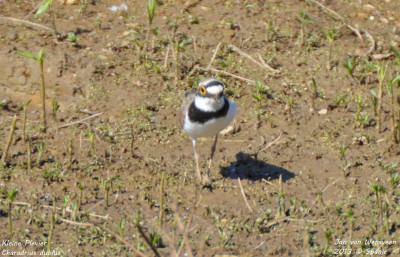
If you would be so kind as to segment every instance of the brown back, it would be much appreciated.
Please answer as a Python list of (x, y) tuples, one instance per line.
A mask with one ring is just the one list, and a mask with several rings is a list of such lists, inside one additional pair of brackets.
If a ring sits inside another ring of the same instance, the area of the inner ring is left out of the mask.
[(190, 91), (192, 92), (187, 92), (181, 106), (178, 114), (179, 120), (180, 123), (183, 128), (184, 123), (185, 115), (189, 107), (193, 102), (195, 98), (196, 94), (196, 91)]

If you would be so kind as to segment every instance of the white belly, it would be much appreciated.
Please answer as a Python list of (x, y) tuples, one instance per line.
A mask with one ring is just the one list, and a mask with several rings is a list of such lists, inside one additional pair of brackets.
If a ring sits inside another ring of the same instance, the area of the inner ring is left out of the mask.
[(235, 103), (230, 102), (230, 106), (228, 112), (226, 116), (215, 119), (210, 120), (204, 123), (190, 122), (186, 114), (184, 126), (184, 130), (194, 139), (201, 137), (211, 137), (216, 135), (225, 128), (231, 123), (235, 116), (237, 111), (237, 107)]

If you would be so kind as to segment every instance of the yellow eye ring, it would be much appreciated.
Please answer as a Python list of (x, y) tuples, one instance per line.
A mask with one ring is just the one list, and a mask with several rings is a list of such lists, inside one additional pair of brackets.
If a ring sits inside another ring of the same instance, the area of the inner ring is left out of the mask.
[(206, 94), (206, 90), (204, 86), (201, 86), (200, 88), (200, 92), (203, 96), (204, 95)]

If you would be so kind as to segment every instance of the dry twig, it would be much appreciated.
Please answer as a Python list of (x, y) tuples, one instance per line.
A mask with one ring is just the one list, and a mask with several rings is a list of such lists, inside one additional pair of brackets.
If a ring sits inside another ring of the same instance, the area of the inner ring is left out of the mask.
[(281, 137), (282, 133), (282, 131), (281, 131), (278, 137), (278, 138), (273, 141), (268, 143), (264, 148), (259, 151), (259, 152), (263, 151), (268, 148), (271, 147), (277, 143)]
[(237, 53), (247, 58), (259, 66), (263, 68), (265, 68), (275, 73), (281, 72), (275, 69), (274, 69), (267, 64), (263, 61), (260, 55), (259, 56), (261, 63), (256, 60), (248, 54), (243, 51), (237, 47), (233, 45), (230, 44), (229, 47), (230, 48)]
[(255, 81), (250, 79), (245, 78), (231, 73), (225, 71), (212, 68), (204, 68), (199, 66), (195, 66), (196, 69), (199, 69), (205, 71), (211, 71), (217, 73), (224, 73), (222, 74), (227, 75), (240, 80), (250, 83), (255, 83)]
[(238, 178), (238, 181), (241, 193), (248, 209), (252, 212), (253, 212), (253, 210), (249, 204), (246, 197), (244, 190), (241, 184), (240, 178)]
[(361, 28), (357, 28), (347, 23), (342, 16), (341, 16), (337, 13), (331, 9), (325, 6), (319, 2), (315, 0), (309, 0), (317, 5), (325, 11), (329, 13), (339, 20), (348, 28), (354, 33), (357, 35), (360, 40), (364, 41), (361, 33), (363, 33), (364, 33), (371, 43), (371, 45), (368, 51), (362, 55), (369, 55), (374, 51), (375, 47), (375, 41), (371, 34)]
[(206, 69), (209, 69), (211, 66), (219, 50), (221, 43), (222, 42), (219, 42), (210, 61)]
[[(252, 57), (248, 54), (243, 51), (237, 47), (233, 45), (230, 44), (229, 47), (230, 48), (237, 53), (247, 58), (259, 66), (263, 68), (265, 68), (274, 73), (279, 73), (282, 71), (273, 68), (266, 63), (262, 58), (260, 54), (258, 52), (258, 57), (260, 61), (261, 62), (259, 62)], [(207, 67), (208, 68), (210, 65)]]
[(137, 224), (137, 229), (138, 227), (139, 232), (149, 246), (155, 255), (155, 256), (160, 257), (160, 255), (157, 250), (154, 246), (150, 241), (148, 237), (145, 234), (143, 230), (139, 224)]
[[(317, 197), (307, 210), (304, 214), (303, 217), (303, 218), (306, 217), (311, 209), (315, 204), (318, 200), (318, 195)], [(340, 178), (338, 179), (337, 179), (331, 183), (326, 186), (321, 192), (321, 194), (326, 191), (329, 187), (335, 184), (340, 180), (342, 179)]]
[(242, 51), (242, 50), (235, 46), (230, 44), (229, 47), (230, 48), (235, 52), (247, 58), (259, 66), (265, 68), (261, 63), (256, 60), (248, 54)]
[(264, 66), (265, 67), (269, 70), (274, 73), (281, 73), (281, 71), (273, 68), (266, 63), (263, 59), (261, 55), (258, 53), (258, 56), (260, 61)]
[(16, 127), (17, 115), (14, 115), (13, 122), (12, 120), (12, 125), (10, 129), (9, 138), (8, 136), (7, 142), (4, 148), (3, 154), (2, 154), (0, 166), (1, 164), (3, 167), (6, 166), (6, 161), (10, 145), (12, 141), (14, 133)]
[(91, 116), (78, 121), (66, 124), (63, 125), (59, 127), (59, 129), (63, 128), (77, 124), (83, 123), (84, 122), (88, 120), (96, 117), (102, 115), (102, 113), (99, 113), (95, 114)]
[(169, 55), (170, 45), (167, 46), (167, 51), (165, 57), (164, 62), (163, 66), (164, 64), (164, 67), (167, 67), (168, 63), (168, 59)]
[(347, 27), (356, 34), (359, 38), (359, 39), (363, 41), (362, 35), (361, 35), (360, 31), (346, 22), (345, 22), (344, 18), (334, 11), (328, 7), (325, 6), (319, 2), (315, 0), (308, 0), (314, 3), (320, 7), (327, 12), (331, 14), (339, 20)]
[[(89, 216), (102, 219), (107, 220), (109, 219), (109, 215), (104, 216), (93, 213), (89, 213)], [(28, 206), (29, 208), (33, 205), (25, 202), (15, 202), (12, 204), (22, 206)], [(44, 208), (49, 209), (53, 209), (54, 207), (55, 206), (45, 205), (40, 205), (38, 206)], [(69, 213), (74, 213), (72, 212), (74, 211), (69, 208), (65, 208), (65, 211)], [(57, 207), (56, 206), (56, 210), (59, 211), (63, 210), (63, 208)], [(88, 210), (84, 211), (87, 212)], [(83, 211), (82, 213), (84, 213)]]
[(65, 223), (66, 223), (77, 226), (83, 226), (88, 227), (95, 226), (91, 223), (82, 223), (74, 221), (68, 220), (63, 218), (59, 218), (59, 220)]
[(369, 55), (374, 51), (375, 47), (375, 41), (373, 37), (368, 32), (364, 30), (361, 31), (364, 33), (365, 33), (366, 37), (370, 40), (371, 44), (370, 48), (369, 49), (366, 53), (364, 53), (365, 56)]
[(372, 57), (376, 60), (380, 60), (387, 59), (394, 55), (393, 53), (389, 53), (385, 54), (373, 54)]
[(100, 228), (102, 230), (106, 232), (121, 242), (127, 247), (137, 254), (138, 255), (142, 257), (146, 257), (146, 256), (125, 240), (118, 235), (112, 231), (108, 229), (101, 224), (96, 222), (92, 223), (82, 223), (69, 220), (62, 218), (60, 218), (61, 221), (72, 225), (78, 226), (82, 226), (91, 227), (96, 226)]
[[(193, 257), (193, 254), (191, 249), (189, 245), (189, 240), (187, 235), (188, 235), (189, 230), (192, 219), (196, 210), (200, 204), (201, 203), (201, 199), (199, 199), (199, 200), (195, 205), (192, 211), (187, 224), (185, 231), (184, 230), (183, 240), (177, 254), (177, 256), (180, 256), (180, 253), (182, 249), (185, 244), (185, 242), (187, 242), (186, 247), (187, 250), (189, 255)], [(175, 211), (176, 217), (177, 215)]]
[[(118, 240), (122, 242), (126, 246), (138, 255), (142, 257), (146, 257), (146, 256), (125, 240), (115, 233), (108, 229), (103, 226), (102, 224), (98, 223), (94, 223), (92, 224), (98, 227), (104, 231), (108, 233), (114, 237)], [(158, 254), (157, 256), (159, 256)]]
[(308, 220), (301, 218), (303, 219), (298, 219), (287, 217), (282, 217), (277, 219), (276, 219), (273, 221), (269, 222), (266, 226), (268, 228), (276, 225), (282, 222), (289, 221), (301, 222), (306, 223), (319, 223), (323, 221), (324, 221), (324, 219), (316, 220)]
[(46, 26), (37, 23), (29, 22), (31, 21), (22, 20), (10, 17), (0, 17), (0, 20), (13, 21), (11, 22), (17, 23), (21, 23), (26, 24), (30, 26), (39, 28), (44, 30), (51, 31), (54, 35), (55, 31), (54, 30)]
[(36, 5), (36, 7), (32, 10), (30, 11), (28, 15), (24, 17), (24, 21), (25, 20), (36, 11), (37, 11), (38, 7), (39, 9), (40, 7), (46, 0), (43, 0), (43, 1)]

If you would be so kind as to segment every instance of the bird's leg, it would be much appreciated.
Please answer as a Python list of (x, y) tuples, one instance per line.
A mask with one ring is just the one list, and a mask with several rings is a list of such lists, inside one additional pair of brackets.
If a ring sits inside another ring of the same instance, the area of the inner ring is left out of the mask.
[(194, 139), (191, 141), (193, 142), (194, 152), (194, 156), (196, 164), (196, 175), (195, 175), (197, 179), (201, 180), (202, 178), (199, 165), (199, 157), (197, 145), (197, 141)]
[(209, 177), (210, 169), (211, 171), (212, 160), (214, 156), (216, 148), (217, 141), (218, 139), (218, 135), (220, 134), (217, 134), (215, 138), (214, 144), (213, 145), (211, 149), (211, 156), (209, 162), (208, 169), (206, 174), (203, 178), (203, 183), (207, 184), (211, 183), (211, 181)]

